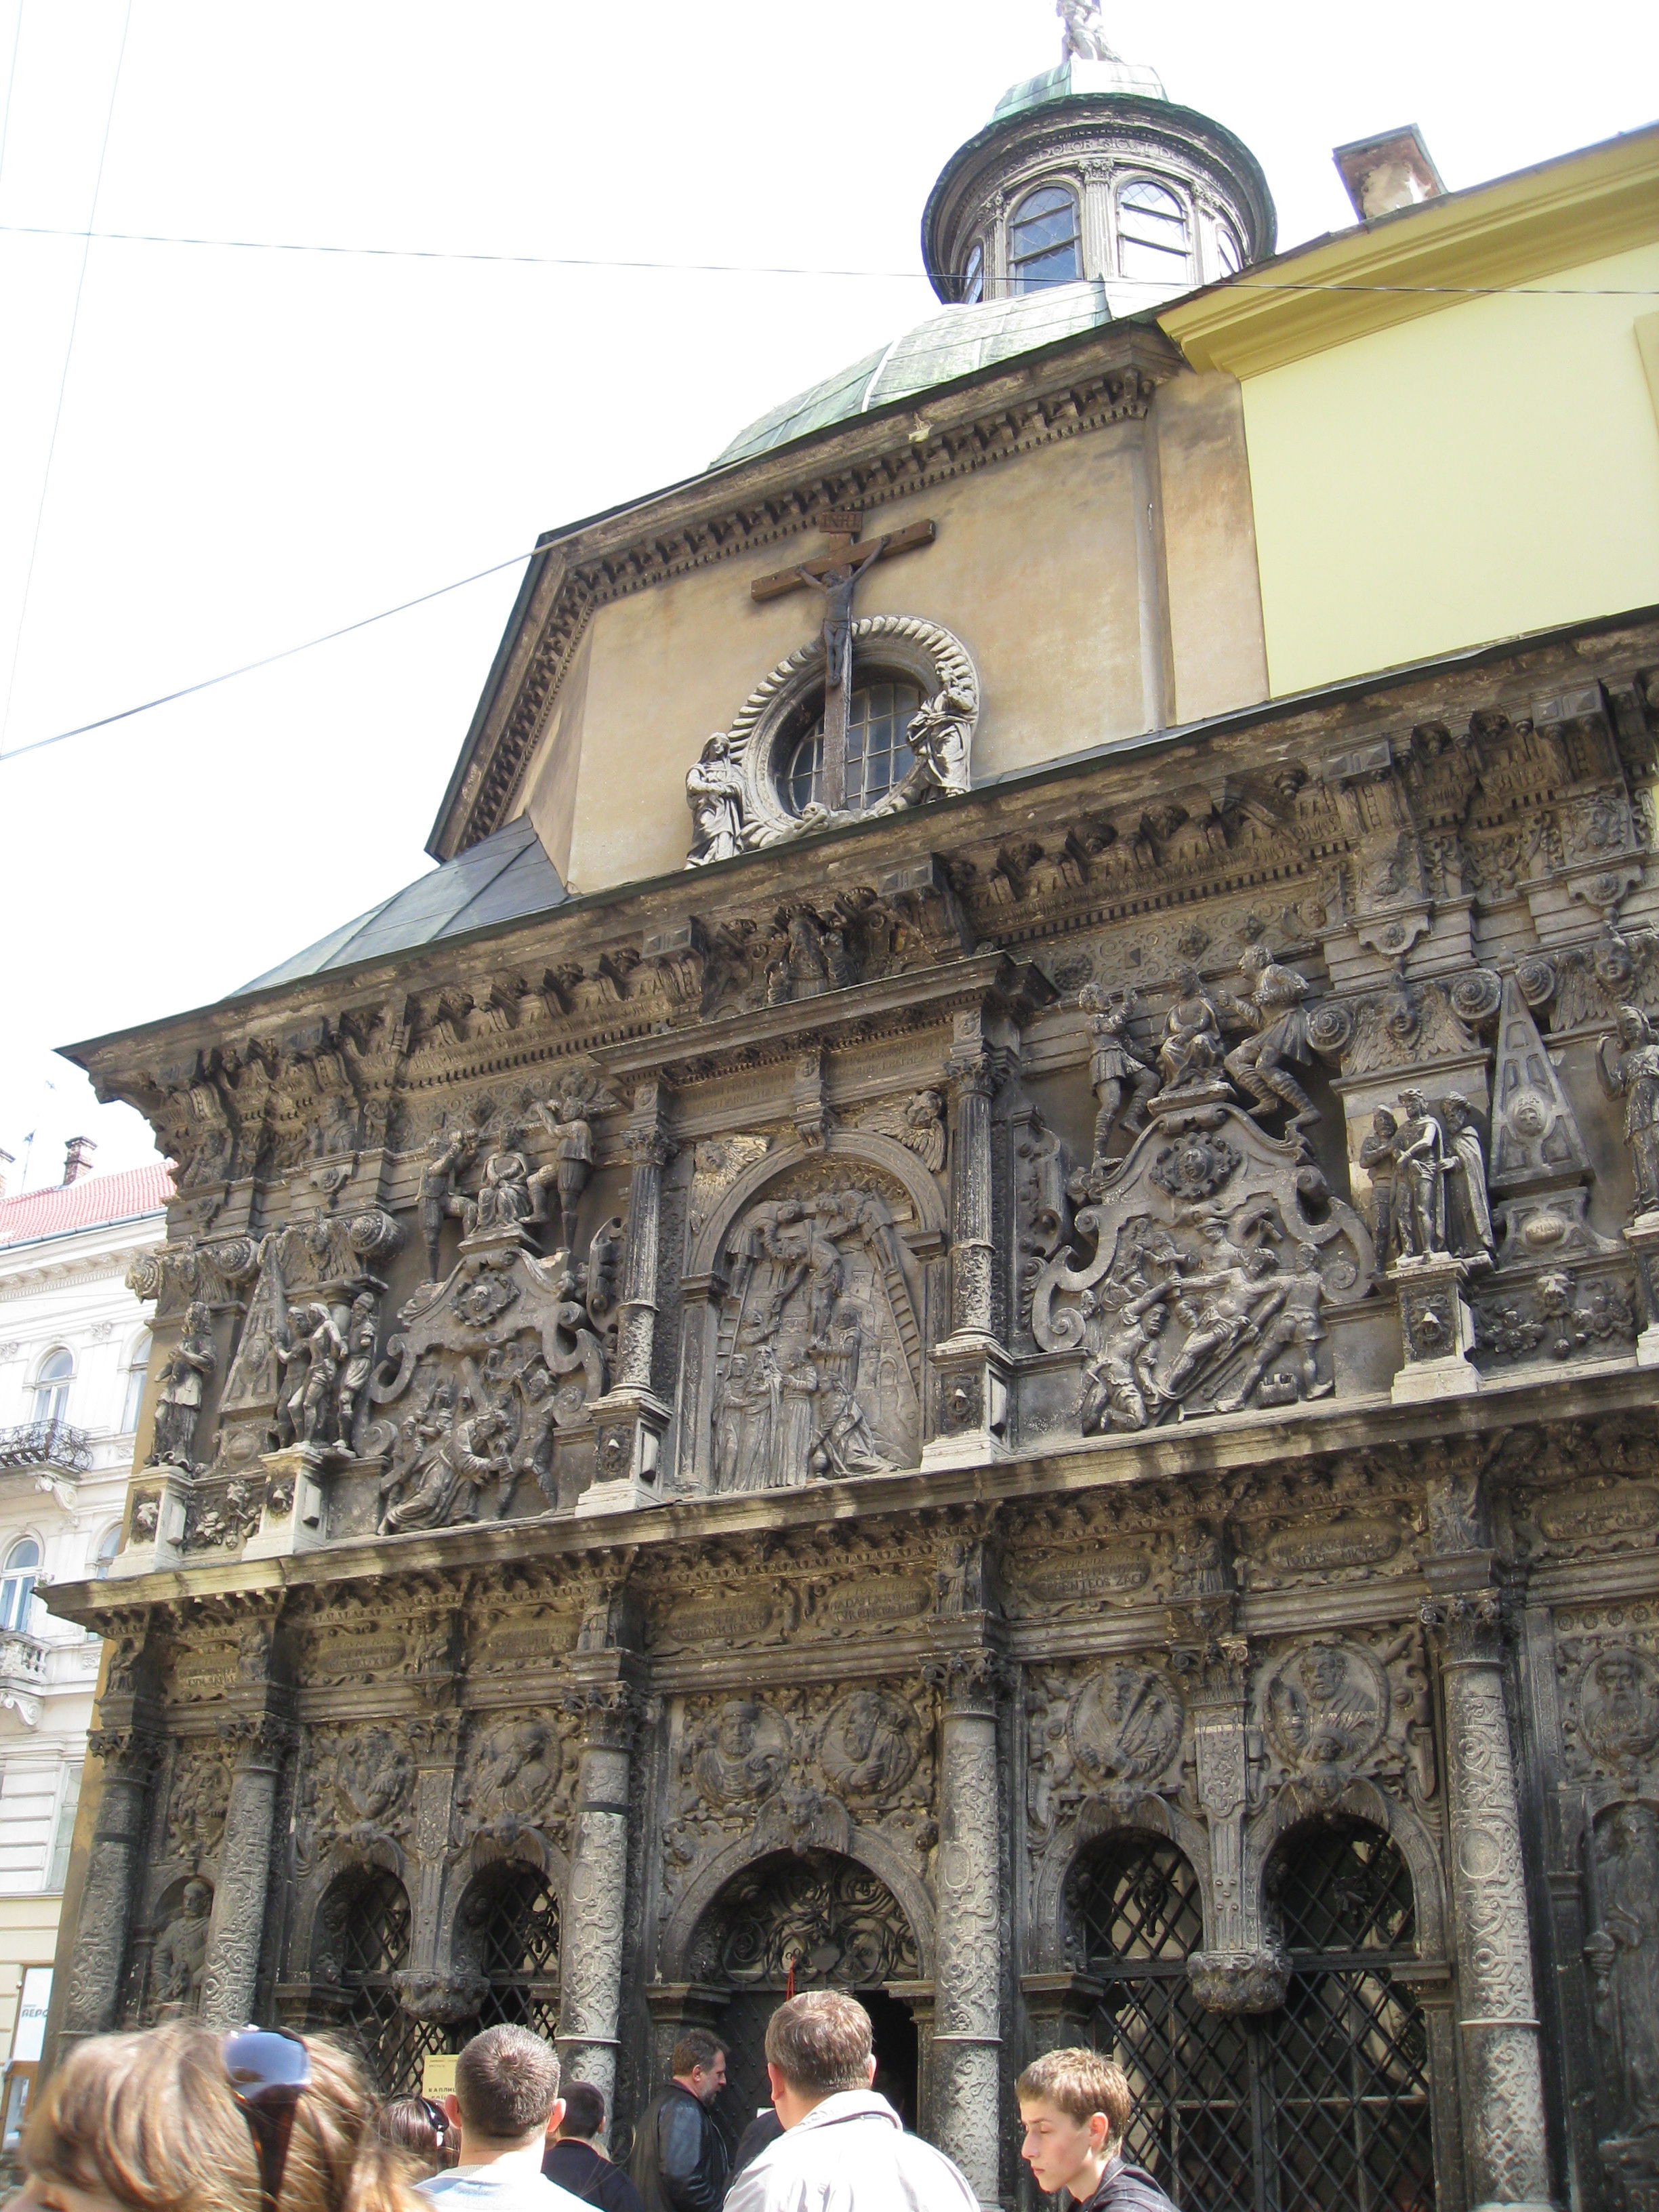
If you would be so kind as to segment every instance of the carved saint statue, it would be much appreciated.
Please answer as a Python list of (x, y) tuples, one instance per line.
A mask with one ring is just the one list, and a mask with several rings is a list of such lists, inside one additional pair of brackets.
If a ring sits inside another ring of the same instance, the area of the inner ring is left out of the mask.
[(1131, 988), (1109, 992), (1091, 982), (1079, 993), (1079, 1004), (1092, 1036), (1091, 1082), (1098, 1107), (1094, 1139), (1095, 1162), (1103, 1163), (1111, 1133), (1121, 1113), (1124, 1134), (1132, 1135), (1146, 1124), (1146, 1101), (1158, 1088), (1158, 1073), (1127, 1036), (1127, 1026), (1136, 1007), (1136, 995)]
[(821, 1757), (828, 1779), (842, 1793), (857, 1797), (880, 1798), (908, 1779), (916, 1764), (916, 1754), (906, 1729), (903, 1711), (894, 1700), (875, 1691), (861, 1690), (851, 1694), (832, 1716), (825, 1733)]
[(550, 1185), (557, 1189), (561, 1250), (574, 1251), (578, 1204), (592, 1171), (592, 1129), (583, 1100), (574, 1093), (558, 1100), (537, 1103), (536, 1112), (555, 1142), (555, 1162), (528, 1177), (538, 1218), (545, 1206), (544, 1194)]
[(1619, 1009), (1616, 1031), (1603, 1035), (1597, 1048), (1598, 1066), (1607, 1090), (1626, 1100), (1624, 1133), (1631, 1152), (1636, 1187), (1633, 1219), (1659, 1210), (1659, 1042), (1649, 1018), (1638, 1008), (1626, 1004)]
[(1645, 2135), (1659, 2128), (1659, 1816), (1650, 1805), (1632, 1802), (1616, 1805), (1597, 1822), (1594, 1841), (1600, 1924), (1588, 1948), (1595, 1971), (1598, 2000), (1595, 2017), (1607, 2041), (1611, 2081), (1621, 2136)]
[(440, 1262), (440, 1238), (444, 1219), (460, 1212), (462, 1204), (454, 1193), (454, 1176), (476, 1156), (477, 1139), (471, 1131), (461, 1131), (446, 1137), (442, 1133), (430, 1139), (428, 1148), (430, 1156), (421, 1174), (418, 1199), (418, 1212), (426, 1253), (428, 1280), (438, 1280)]
[(172, 2015), (193, 2010), (199, 2000), (201, 1979), (205, 1960), (213, 1893), (208, 1882), (194, 1878), (185, 1883), (179, 1909), (157, 1936), (151, 1960), (151, 1990), (156, 2008)]
[(163, 1366), (155, 1422), (154, 1458), (189, 1469), (206, 1385), (217, 1366), (217, 1354), (211, 1331), (211, 1313), (207, 1304), (197, 1300), (187, 1306), (181, 1340)]
[(763, 1799), (776, 1789), (787, 1773), (787, 1750), (777, 1717), (748, 1698), (735, 1698), (724, 1705), (690, 1761), (701, 1794), (710, 1803), (723, 1805)]
[(1423, 1092), (1411, 1088), (1400, 1094), (1403, 1116), (1395, 1141), (1396, 1168), (1394, 1220), (1395, 1248), (1397, 1257), (1405, 1261), (1447, 1252), (1446, 1178), (1455, 1163), (1447, 1150), (1444, 1134)]
[(490, 1154), (485, 1160), (483, 1179), (476, 1197), (463, 1201), (463, 1228), (465, 1236), (519, 1226), (532, 1218), (536, 1202), (529, 1186), (529, 1166), (523, 1154), (514, 1149), (504, 1149)]
[(914, 805), (931, 797), (959, 795), (971, 790), (970, 755), (974, 702), (967, 694), (948, 688), (924, 703), (908, 726), (907, 738), (914, 756), (913, 765), (870, 812), (884, 815)]
[(1492, 1261), (1495, 1242), (1487, 1187), (1485, 1153), (1472, 1107), (1463, 1095), (1451, 1091), (1441, 1103), (1441, 1117), (1455, 1157), (1449, 1179), (1449, 1241), (1461, 1256)]
[(744, 811), (741, 775), (730, 758), (729, 739), (719, 732), (708, 739), (696, 763), (688, 773), (685, 781), (686, 796), (693, 823), (693, 836), (686, 866), (702, 866), (733, 857), (744, 849)]
[(1056, 14), (1063, 22), (1062, 63), (1072, 59), (1114, 61), (1119, 58), (1107, 43), (1101, 23), (1098, 0), (1056, 0)]
[(1178, 1091), (1202, 1083), (1218, 1067), (1223, 1057), (1223, 1041), (1217, 1007), (1204, 988), (1197, 969), (1188, 963), (1176, 969), (1174, 978), (1175, 996), (1166, 1015), (1157, 1057), (1164, 1091)]

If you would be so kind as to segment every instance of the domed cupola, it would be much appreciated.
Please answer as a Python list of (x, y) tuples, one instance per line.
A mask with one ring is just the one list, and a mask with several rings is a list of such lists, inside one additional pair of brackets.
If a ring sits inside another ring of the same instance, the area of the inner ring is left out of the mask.
[(1205, 116), (1170, 102), (1153, 70), (1123, 62), (1106, 45), (1094, 0), (1059, 0), (1065, 32), (1060, 66), (1010, 89), (985, 127), (953, 155), (933, 190), (922, 221), (922, 247), (928, 275), (941, 301), (970, 306), (1091, 279), (1102, 282), (1115, 317), (1224, 278), (1273, 252), (1277, 222), (1267, 181), (1255, 157), (1232, 133)]

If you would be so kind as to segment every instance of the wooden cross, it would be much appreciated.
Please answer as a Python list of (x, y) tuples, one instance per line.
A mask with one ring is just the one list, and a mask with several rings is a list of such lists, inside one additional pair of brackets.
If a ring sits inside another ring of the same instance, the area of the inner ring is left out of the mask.
[(830, 542), (830, 550), (799, 564), (757, 580), (750, 587), (755, 601), (766, 601), (808, 586), (824, 594), (823, 644), (825, 664), (824, 712), (821, 776), (823, 805), (832, 812), (843, 811), (846, 803), (848, 733), (852, 683), (852, 634), (854, 591), (862, 574), (878, 562), (934, 542), (937, 525), (929, 519), (869, 541), (859, 538), (864, 516), (855, 509), (825, 509), (814, 519)]

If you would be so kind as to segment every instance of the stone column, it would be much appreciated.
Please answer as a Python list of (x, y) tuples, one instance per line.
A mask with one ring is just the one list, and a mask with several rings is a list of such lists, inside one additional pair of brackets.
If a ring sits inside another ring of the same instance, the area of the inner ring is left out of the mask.
[(663, 1127), (663, 1086), (653, 1079), (638, 1086), (625, 1140), (632, 1168), (615, 1374), (607, 1395), (590, 1409), (596, 1421), (596, 1480), (578, 1503), (578, 1512), (610, 1511), (659, 1502), (655, 1486), (660, 1443), (671, 1410), (653, 1391), (663, 1172), (674, 1151)]
[(939, 1791), (940, 1838), (937, 1857), (933, 2136), (961, 2168), (985, 2206), (1000, 2203), (1002, 1913), (996, 1703), (1002, 1662), (994, 1652), (981, 1649), (954, 1653), (928, 1671), (943, 1694), (943, 1717)]
[(949, 1079), (953, 1103), (951, 1145), (951, 1333), (932, 1353), (931, 1434), (921, 1455), (924, 1468), (981, 1463), (997, 1454), (1007, 1426), (1007, 1364), (1006, 1352), (996, 1338), (995, 1262), (992, 1104), (998, 1080), (996, 1056), (981, 1036), (982, 1018), (977, 1012), (957, 1017), (957, 1038), (950, 1058)]
[(566, 2079), (585, 2080), (603, 2091), (608, 2113), (614, 2111), (628, 1873), (630, 1748), (635, 1719), (635, 1698), (627, 1683), (611, 1681), (573, 1693), (580, 1702), (584, 1724), (567, 1899), (562, 1923), (561, 2003), (557, 2045)]
[(94, 1729), (88, 1738), (88, 1751), (104, 1765), (69, 1972), (69, 1987), (58, 2039), (59, 2053), (83, 2037), (107, 2032), (119, 2025), (119, 2007), (136, 1887), (145, 1838), (148, 1793), (159, 1765), (160, 1738), (143, 1725)]
[(230, 2030), (254, 2018), (266, 1901), (270, 1885), (273, 1814), (283, 1762), (295, 1741), (295, 1729), (287, 1717), (267, 1711), (222, 1720), (219, 1733), (236, 1747), (204, 1972), (200, 2016), (204, 2026)]
[(1444, 1696), (1451, 1875), (1456, 1934), (1458, 2032), (1462, 2048), (1466, 2162), (1471, 2201), (1480, 2212), (1503, 2206), (1547, 2212), (1550, 2179), (1521, 1829), (1503, 1674), (1501, 1607), (1498, 1589), (1486, 1584), (1447, 1591), (1425, 1603), (1421, 1613), (1437, 1651)]

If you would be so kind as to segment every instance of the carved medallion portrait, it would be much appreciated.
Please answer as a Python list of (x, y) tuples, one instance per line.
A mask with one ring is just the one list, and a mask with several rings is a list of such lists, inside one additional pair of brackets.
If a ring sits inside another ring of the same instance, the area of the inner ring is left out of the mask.
[(787, 1775), (789, 1761), (789, 1732), (783, 1717), (770, 1706), (742, 1697), (727, 1701), (695, 1739), (690, 1751), (690, 1765), (700, 1796), (713, 1807), (726, 1807), (757, 1802), (772, 1794)]
[(471, 1797), (473, 1808), (486, 1820), (508, 1816), (532, 1822), (542, 1813), (558, 1785), (564, 1761), (563, 1746), (553, 1723), (540, 1717), (524, 1717), (500, 1723), (481, 1737), (475, 1753)]
[(1577, 1699), (1580, 1730), (1586, 1746), (1601, 1759), (1615, 1763), (1641, 1759), (1651, 1752), (1659, 1738), (1659, 1675), (1646, 1656), (1629, 1647), (1617, 1646), (1601, 1651), (1582, 1668), (1577, 1682)]
[(1118, 1783), (1146, 1780), (1163, 1772), (1180, 1747), (1184, 1711), (1177, 1693), (1160, 1674), (1120, 1661), (1092, 1677), (1073, 1699), (1066, 1728), (1078, 1767), (1090, 1780)]
[(1353, 1645), (1321, 1641), (1303, 1647), (1283, 1663), (1268, 1683), (1264, 1699), (1264, 1721), (1269, 1737), (1286, 1766), (1295, 1770), (1355, 1766), (1375, 1749), (1386, 1732), (1390, 1708), (1387, 1676), (1371, 1655)]
[(398, 1810), (413, 1784), (414, 1768), (407, 1752), (386, 1729), (375, 1728), (346, 1740), (340, 1751), (334, 1774), (339, 1796), (356, 1820), (365, 1826), (384, 1826)]
[(820, 1754), (823, 1772), (831, 1784), (845, 1796), (879, 1800), (903, 1784), (915, 1770), (918, 1758), (912, 1714), (896, 1698), (878, 1691), (863, 1689), (854, 1692), (836, 1705), (825, 1723)]

